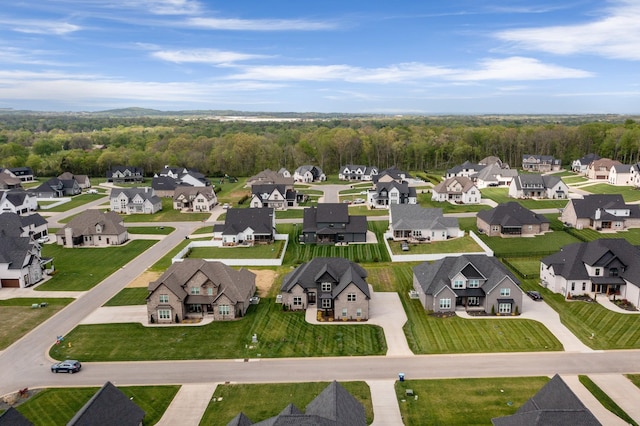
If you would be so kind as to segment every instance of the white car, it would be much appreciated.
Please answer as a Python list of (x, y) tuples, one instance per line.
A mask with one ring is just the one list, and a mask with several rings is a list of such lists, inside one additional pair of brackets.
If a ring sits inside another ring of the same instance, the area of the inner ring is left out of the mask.
[(42, 237), (37, 240), (38, 243), (43, 244), (49, 241), (49, 236), (46, 236), (46, 235)]
[(98, 194), (98, 190), (96, 189), (89, 189), (85, 192), (88, 194)]
[(231, 207), (230, 206), (229, 203), (224, 203), (222, 207), (223, 209), (227, 209)]

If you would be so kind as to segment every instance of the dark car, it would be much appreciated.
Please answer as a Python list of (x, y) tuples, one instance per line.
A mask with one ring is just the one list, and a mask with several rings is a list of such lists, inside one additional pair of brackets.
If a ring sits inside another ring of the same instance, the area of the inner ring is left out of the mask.
[(67, 360), (60, 362), (56, 363), (51, 366), (51, 371), (55, 373), (64, 372), (68, 373), (72, 373), (79, 372), (81, 368), (81, 363), (76, 360)]
[(543, 296), (537, 291), (526, 291), (527, 295), (536, 301), (540, 301), (543, 300)]

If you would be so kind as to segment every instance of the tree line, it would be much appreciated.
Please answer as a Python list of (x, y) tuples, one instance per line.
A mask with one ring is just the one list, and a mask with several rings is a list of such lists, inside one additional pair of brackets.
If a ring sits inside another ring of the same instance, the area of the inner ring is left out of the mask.
[(304, 120), (292, 122), (224, 122), (216, 120), (139, 117), (135, 118), (18, 115), (0, 116), (0, 167), (30, 166), (39, 176), (54, 176), (66, 171), (93, 176), (104, 176), (109, 167), (121, 165), (141, 167), (149, 177), (166, 165), (192, 167), (209, 176), (231, 175), (249, 176), (267, 168), (276, 169), (284, 167), (292, 171), (300, 165), (313, 164), (321, 167), (326, 174), (336, 174), (343, 164), (364, 164), (386, 168), (394, 165), (405, 170), (433, 171), (446, 169), (466, 161), (476, 162), (487, 156), (496, 156), (513, 167), (520, 167), (523, 154), (551, 155), (561, 159), (564, 165), (591, 152), (629, 164), (640, 161), (640, 126), (630, 119), (615, 121), (604, 120), (555, 122), (549, 121), (527, 122), (514, 118), (495, 120), (484, 118), (393, 118)]

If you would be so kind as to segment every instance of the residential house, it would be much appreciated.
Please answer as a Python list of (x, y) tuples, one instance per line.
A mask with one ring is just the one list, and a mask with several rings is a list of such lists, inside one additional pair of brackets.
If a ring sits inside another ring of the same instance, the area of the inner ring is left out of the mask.
[(152, 214), (156, 213), (162, 209), (162, 201), (159, 197), (155, 195), (153, 188), (149, 187), (143, 187), (139, 188), (112, 188), (110, 196), (110, 207), (112, 211), (123, 214)]
[(639, 189), (640, 189), (640, 162), (637, 163), (632, 165), (630, 171), (630, 183), (634, 188)]
[(549, 155), (527, 155), (522, 156), (522, 166), (523, 170), (531, 172), (539, 172), (543, 173), (561, 170), (561, 160)]
[(145, 413), (134, 401), (132, 397), (130, 397), (124, 393), (108, 380), (75, 415), (67, 424), (67, 426), (83, 426), (106, 425), (131, 426), (142, 426)]
[(571, 296), (585, 294), (595, 297), (600, 294), (628, 299), (637, 306), (640, 304), (640, 248), (631, 244), (626, 239), (599, 239), (587, 242), (574, 243), (564, 246), (560, 251), (541, 259), (540, 270), (541, 284), (553, 292), (561, 294), (567, 298)]
[(586, 175), (588, 167), (593, 161), (601, 159), (599, 155), (591, 153), (579, 159), (573, 161), (571, 167), (572, 171), (581, 174)]
[(303, 216), (302, 233), (300, 236), (300, 243), (307, 243), (331, 244), (340, 243), (350, 243), (355, 242), (362, 243), (366, 243), (367, 227), (367, 220), (366, 216), (349, 216), (348, 207), (345, 203), (323, 203), (305, 209)]
[(522, 405), (515, 414), (491, 419), (493, 426), (521, 426), (556, 425), (602, 426), (601, 424), (557, 373), (552, 379), (548, 382), (531, 398)]
[(144, 173), (143, 169), (138, 167), (132, 166), (114, 166), (109, 169), (106, 173), (107, 181), (119, 184), (126, 183), (140, 183), (144, 181)]
[(33, 193), (25, 191), (21, 189), (12, 189), (14, 190), (0, 191), (0, 213), (5, 212), (11, 212), (19, 214), (26, 214), (37, 210), (38, 208), (37, 198)]
[(411, 187), (405, 182), (399, 183), (395, 181), (383, 182), (379, 182), (375, 184), (375, 188), (368, 191), (368, 195), (367, 202), (370, 208), (389, 208), (390, 205), (399, 204), (417, 204), (417, 197), (415, 187)]
[(17, 189), (22, 189), (22, 180), (15, 175), (8, 169), (4, 169), (0, 168), (0, 190)]
[(74, 179), (68, 179), (52, 178), (37, 187), (29, 189), (28, 192), (32, 193), (38, 198), (57, 198), (77, 195), (81, 193), (82, 190), (78, 182)]
[(0, 426), (33, 426), (33, 423), (30, 421), (14, 407), (10, 406), (7, 410), (0, 414)]
[(155, 175), (156, 176), (170, 177), (182, 185), (193, 186), (197, 187), (210, 186), (211, 182), (201, 173), (195, 170), (182, 167), (175, 167), (165, 166), (163, 170)]
[(623, 165), (619, 162), (608, 158), (600, 158), (602, 159), (592, 161), (587, 168), (587, 177), (592, 180), (608, 181), (611, 168), (616, 165)]
[(614, 164), (611, 168), (609, 172), (608, 183), (615, 186), (632, 186), (631, 169), (632, 165), (618, 164)]
[[(11, 227), (9, 226), (0, 228), (0, 288), (24, 288), (35, 284), (43, 279), (45, 274), (43, 268), (47, 261), (41, 257), (41, 246), (30, 236), (23, 235), (25, 231), (21, 223)], [(0, 215), (0, 221), (4, 226), (10, 222), (9, 213)]]
[(284, 185), (289, 188), (293, 189), (294, 183), (294, 179), (287, 171), (287, 174), (273, 171), (269, 169), (265, 169), (265, 170), (247, 179), (246, 185), (250, 187), (255, 184), (267, 184)]
[(290, 172), (285, 168), (283, 167), (284, 168), (279, 169), (277, 173), (285, 177), (286, 178), (288, 178), (292, 176)]
[(378, 174), (378, 168), (373, 166), (357, 165), (348, 164), (341, 167), (338, 176), (340, 180), (357, 181), (372, 181), (374, 176)]
[(250, 208), (246, 209), (230, 208), (226, 212), (226, 216), (224, 224), (214, 226), (214, 239), (221, 239), (224, 246), (247, 245), (252, 245), (260, 243), (273, 243), (275, 234), (275, 212), (273, 208)]
[[(84, 189), (90, 188), (91, 186), (90, 178), (86, 175), (75, 175), (69, 172), (65, 172), (58, 176), (58, 180), (59, 179), (64, 182), (68, 181), (73, 182), (75, 181), (81, 190)], [(67, 184), (65, 182), (65, 187), (71, 186), (75, 185), (73, 183)]]
[(464, 236), (464, 232), (459, 227), (458, 219), (454, 217), (444, 217), (441, 208), (424, 208), (418, 205), (406, 204), (395, 204), (390, 206), (389, 213), (389, 228), (394, 240), (405, 240), (415, 242), (425, 242), (442, 241), (453, 238)]
[(569, 188), (560, 177), (553, 175), (539, 175), (526, 174), (515, 176), (509, 186), (508, 197), (521, 199), (526, 198), (557, 199), (566, 199), (568, 196)]
[(481, 165), (472, 163), (466, 160), (463, 164), (455, 166), (447, 170), (445, 176), (446, 178), (459, 177), (464, 177), (471, 178), (471, 176), (477, 173), (486, 167), (485, 165)]
[(636, 204), (626, 204), (621, 194), (594, 194), (592, 195), (585, 195), (583, 199), (571, 199), (563, 210), (561, 215), (561, 219), (564, 223), (577, 229), (591, 228), (598, 231), (605, 230), (621, 230), (640, 227), (640, 206)]
[(474, 183), (468, 177), (452, 177), (444, 180), (437, 185), (432, 190), (432, 201), (444, 202), (447, 201), (456, 204), (478, 204), (481, 200), (481, 193)]
[(297, 199), (298, 201), (297, 191), (291, 189), (287, 189), (285, 185), (269, 184), (254, 184), (251, 188), (252, 196), (250, 202), (250, 208), (272, 208), (280, 210), (285, 210), (289, 207), (293, 207), (297, 206)]
[(377, 175), (373, 175), (372, 178), (373, 183), (376, 184), (380, 182), (389, 182), (394, 181), (398, 183), (409, 182), (407, 181), (411, 179), (415, 179), (410, 174), (397, 168), (395, 165), (391, 167), (380, 171)]
[(213, 187), (212, 186), (200, 187), (179, 186), (174, 190), (173, 201), (173, 208), (177, 210), (186, 210), (196, 212), (211, 212), (217, 203), (217, 197)]
[(494, 257), (483, 255), (448, 256), (432, 263), (425, 262), (413, 268), (413, 287), (426, 311), (454, 313), (457, 306), (463, 307), (467, 310), (483, 311), (487, 313), (510, 314), (522, 312), (523, 307), (522, 303), (523, 291), (519, 288), (520, 283), (516, 277)]
[(25, 166), (21, 167), (17, 167), (8, 169), (14, 176), (18, 178), (23, 182), (31, 182), (35, 180), (34, 172), (30, 167)]
[(294, 172), (293, 177), (295, 182), (306, 183), (321, 182), (326, 180), (326, 176), (323, 172), (321, 168), (313, 165), (304, 165), (297, 168)]
[(156, 280), (148, 285), (147, 310), (150, 323), (178, 323), (187, 318), (201, 318), (209, 314), (215, 321), (237, 319), (244, 316), (250, 304), (250, 298), (254, 296), (256, 289), (256, 275), (245, 269), (236, 270), (218, 261), (209, 261), (201, 259), (186, 259), (174, 263)]
[(513, 180), (518, 174), (517, 170), (514, 169), (502, 168), (496, 163), (485, 166), (478, 172), (472, 175), (471, 178), (479, 189), (490, 187), (500, 187), (509, 186)]
[(124, 243), (128, 240), (128, 233), (123, 220), (118, 214), (112, 211), (104, 212), (93, 209), (88, 209), (76, 216), (67, 224), (62, 228), (56, 232), (56, 239), (58, 244), (68, 248), (81, 246), (88, 247), (104, 247), (114, 245), (120, 245)]
[(501, 168), (509, 168), (508, 164), (502, 162), (502, 161), (499, 157), (495, 156), (488, 156), (479, 161), (478, 164), (486, 166), (497, 165)]
[(160, 197), (173, 197), (175, 194), (176, 188), (180, 187), (180, 183), (175, 179), (171, 177), (167, 176), (153, 176), (151, 186), (153, 189), (155, 194)]
[[(308, 404), (304, 412), (300, 411), (294, 404), (289, 404), (277, 415), (268, 419), (255, 423), (256, 426), (279, 425), (353, 426), (367, 426), (366, 414), (363, 405), (337, 382), (333, 381), (317, 396)], [(254, 424), (248, 417), (241, 412), (229, 422), (226, 426), (250, 426)]]
[(367, 273), (361, 266), (347, 259), (339, 257), (316, 257), (310, 261), (302, 264), (285, 276), (280, 291), (283, 305), (292, 310), (305, 310), (310, 307), (315, 307), (326, 317), (345, 320), (365, 320), (369, 318), (369, 301), (371, 297), (369, 285), (366, 281)]
[(477, 213), (477, 227), (480, 232), (490, 236), (511, 237), (515, 237), (539, 235), (550, 230), (550, 221), (545, 216), (535, 213), (516, 202), (509, 202), (501, 204), (489, 210), (483, 210)]
[(0, 230), (3, 229), (12, 234), (23, 237), (29, 237), (36, 241), (40, 238), (48, 236), (48, 222), (39, 213), (23, 216), (10, 212), (3, 212), (0, 215)]

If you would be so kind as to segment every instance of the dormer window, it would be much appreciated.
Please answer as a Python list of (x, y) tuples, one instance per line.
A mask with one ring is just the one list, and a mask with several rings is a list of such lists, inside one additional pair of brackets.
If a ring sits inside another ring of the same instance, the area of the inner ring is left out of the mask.
[(330, 292), (331, 290), (331, 283), (327, 283), (323, 282), (321, 285), (321, 288), (322, 292)]
[(464, 287), (464, 281), (460, 279), (456, 279), (458, 280), (454, 280), (452, 289), (463, 289)]
[(480, 280), (478, 279), (470, 279), (468, 282), (468, 288), (479, 288), (480, 286)]

